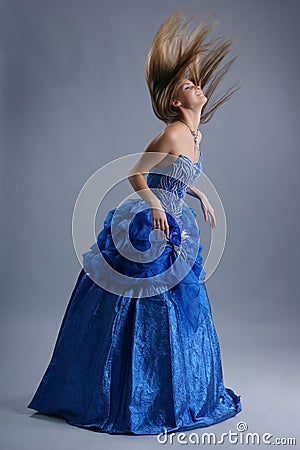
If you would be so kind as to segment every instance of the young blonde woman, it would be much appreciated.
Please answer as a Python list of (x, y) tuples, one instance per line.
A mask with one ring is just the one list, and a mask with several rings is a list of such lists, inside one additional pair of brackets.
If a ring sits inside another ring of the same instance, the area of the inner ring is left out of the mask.
[(44, 414), (63, 417), (70, 425), (115, 434), (155, 434), (209, 426), (234, 416), (242, 410), (240, 396), (224, 386), (220, 350), (205, 284), (205, 273), (202, 266), (200, 231), (196, 222), (196, 211), (183, 202), (187, 194), (199, 198), (204, 216), (212, 228), (217, 225), (214, 210), (206, 196), (193, 185), (202, 168), (201, 134), (198, 129), (200, 124), (209, 121), (216, 109), (235, 91), (229, 92), (211, 105), (211, 96), (235, 59), (222, 63), (232, 44), (231, 39), (220, 37), (209, 38), (213, 25), (208, 22), (209, 16), (190, 29), (191, 21), (184, 22), (182, 12), (175, 12), (162, 23), (147, 55), (145, 73), (154, 113), (165, 125), (161, 132), (151, 140), (128, 174), (128, 179), (139, 198), (129, 198), (118, 207), (109, 211), (95, 243), (83, 256), (83, 267), (69, 301), (49, 365), (28, 407)]

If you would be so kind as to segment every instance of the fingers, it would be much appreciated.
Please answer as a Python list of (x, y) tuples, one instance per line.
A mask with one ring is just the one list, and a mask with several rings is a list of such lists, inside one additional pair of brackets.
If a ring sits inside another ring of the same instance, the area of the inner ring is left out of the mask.
[(216, 228), (216, 221), (215, 217), (214, 212), (209, 212), (210, 216), (210, 225), (212, 229), (215, 228)]
[(216, 227), (216, 220), (215, 216), (214, 211), (208, 210), (207, 208), (203, 208), (204, 215), (205, 221), (208, 221), (210, 218), (210, 225), (212, 229)]
[(153, 220), (153, 226), (152, 224), (153, 229), (156, 229), (156, 237), (159, 238), (159, 231), (157, 230), (165, 231), (166, 236), (169, 238), (169, 225), (166, 217), (164, 218), (157, 218)]
[(207, 208), (203, 205), (202, 204), (202, 208), (204, 216), (204, 220), (207, 221), (208, 221), (209, 217), (208, 216), (208, 212)]
[(164, 227), (165, 231), (165, 233), (168, 239), (169, 237), (169, 226), (167, 220), (164, 225), (165, 225), (165, 229)]
[(213, 210), (212, 210), (211, 214), (212, 220), (211, 218), (212, 222), (212, 228), (215, 228), (216, 226), (216, 220), (215, 215)]
[(169, 228), (168, 224), (167, 224), (162, 220), (161, 220), (154, 223), (153, 228), (154, 229), (156, 230), (156, 237), (159, 238), (159, 230), (163, 231), (164, 233), (164, 230), (167, 237), (168, 239), (169, 237)]
[(215, 228), (216, 226), (216, 222), (214, 214), (212, 217), (212, 227)]

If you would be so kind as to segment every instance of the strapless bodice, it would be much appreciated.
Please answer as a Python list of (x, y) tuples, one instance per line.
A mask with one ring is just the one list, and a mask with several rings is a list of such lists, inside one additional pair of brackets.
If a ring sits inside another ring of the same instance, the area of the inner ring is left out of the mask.
[(201, 173), (202, 167), (202, 150), (200, 150), (198, 161), (194, 164), (189, 157), (183, 154), (179, 155), (173, 163), (162, 167), (154, 167), (149, 170), (146, 180), (148, 186), (159, 199), (163, 208), (175, 217), (177, 221), (181, 224), (181, 220), (182, 208), (186, 194), (187, 189)]

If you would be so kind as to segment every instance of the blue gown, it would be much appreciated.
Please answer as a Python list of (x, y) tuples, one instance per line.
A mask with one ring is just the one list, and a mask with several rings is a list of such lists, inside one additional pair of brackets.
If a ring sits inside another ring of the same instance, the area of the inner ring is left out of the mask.
[(202, 265), (200, 231), (197, 225), (195, 210), (184, 203), (187, 188), (201, 174), (202, 150), (196, 165), (185, 155), (180, 155), (172, 164), (159, 168), (153, 167), (147, 175), (147, 185), (159, 198), (168, 218), (169, 238), (161, 233), (158, 238), (152, 227), (151, 213), (147, 203), (142, 199), (130, 198), (108, 212), (96, 242), (83, 256), (83, 268), (80, 272), (65, 312), (50, 362), (28, 407), (44, 414), (62, 417), (70, 425), (113, 434), (157, 434), (163, 432), (180, 431), (209, 426), (234, 416), (242, 410), (240, 396), (224, 386), (220, 350), (204, 279), (205, 275)]

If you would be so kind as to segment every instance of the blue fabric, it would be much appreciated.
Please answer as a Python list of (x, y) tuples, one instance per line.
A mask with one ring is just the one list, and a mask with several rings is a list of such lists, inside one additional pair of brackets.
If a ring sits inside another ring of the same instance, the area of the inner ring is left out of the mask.
[[(204, 279), (205, 275), (202, 264), (200, 233), (195, 220), (197, 212), (184, 203), (186, 189), (201, 172), (201, 153), (196, 164), (183, 154), (175, 162), (160, 169), (152, 168), (147, 177), (147, 184), (160, 199), (166, 212), (170, 228), (170, 237), (149, 238), (152, 228), (150, 209), (142, 199), (129, 199), (108, 212), (97, 240), (83, 256), (83, 265), (65, 312), (50, 362), (34, 395), (27, 407), (45, 414), (63, 417), (71, 425), (116, 434), (155, 434), (165, 431), (179, 431), (209, 426), (234, 416), (242, 410), (240, 397), (232, 389), (224, 387), (220, 350)], [(124, 276), (123, 281), (110, 271), (110, 267)], [(151, 259), (156, 250), (160, 256)]]

